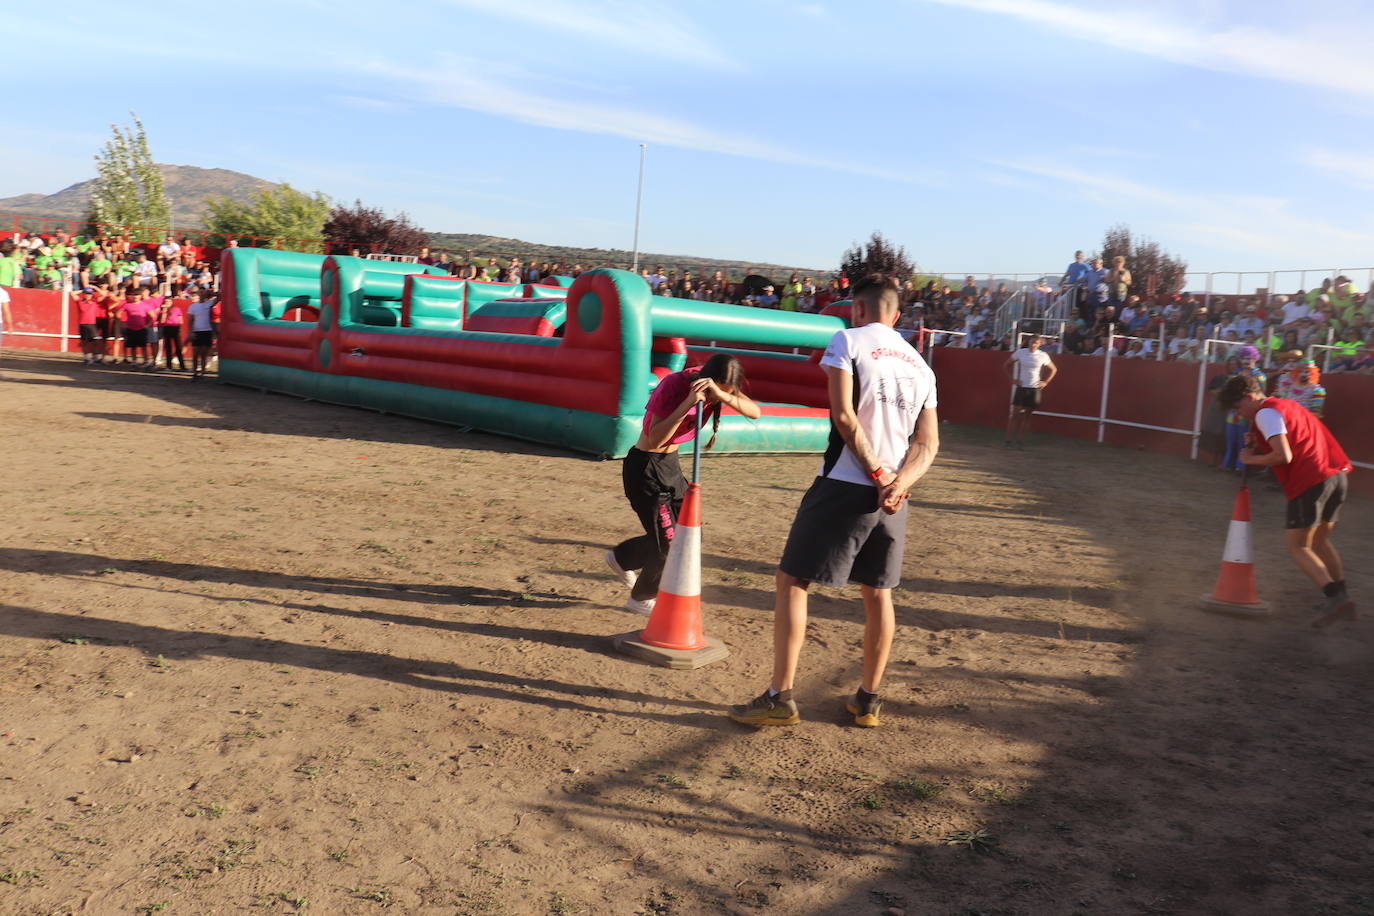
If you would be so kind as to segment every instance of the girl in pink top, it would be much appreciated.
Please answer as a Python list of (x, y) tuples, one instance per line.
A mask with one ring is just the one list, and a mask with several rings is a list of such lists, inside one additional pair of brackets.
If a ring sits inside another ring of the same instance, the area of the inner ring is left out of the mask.
[(691, 368), (665, 377), (650, 396), (640, 437), (622, 463), (622, 481), (625, 494), (646, 533), (622, 542), (605, 554), (605, 561), (622, 583), (632, 588), (626, 609), (645, 614), (651, 612), (687, 485), (680, 466), (677, 446), (694, 438), (697, 411), (705, 409), (712, 422), (712, 436), (705, 446), (708, 450), (715, 442), (723, 404), (754, 420), (762, 415), (758, 405), (742, 393), (744, 373), (738, 360), (727, 354), (713, 354), (701, 368)]
[(163, 300), (158, 315), (158, 323), (167, 370), (172, 370), (173, 355), (178, 362), (178, 371), (185, 371), (186, 367), (183, 352), (182, 330), (184, 318), (181, 310), (170, 297)]

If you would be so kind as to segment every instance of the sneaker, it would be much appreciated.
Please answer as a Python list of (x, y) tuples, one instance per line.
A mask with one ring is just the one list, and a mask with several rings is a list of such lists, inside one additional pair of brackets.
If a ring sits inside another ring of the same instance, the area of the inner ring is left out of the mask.
[(621, 583), (627, 587), (632, 588), (638, 579), (638, 572), (631, 570), (627, 570), (621, 567), (616, 560), (614, 550), (609, 550), (604, 554), (604, 559), (607, 565), (613, 572)]
[(1311, 623), (1312, 628), (1323, 628), (1344, 619), (1355, 620), (1357, 616), (1356, 603), (1344, 591), (1334, 596), (1325, 597), (1313, 608), (1319, 615)]
[(783, 700), (780, 696), (771, 696), (766, 692), (743, 705), (732, 705), (727, 714), (730, 719), (736, 722), (753, 727), (776, 726), (787, 726), (796, 724), (801, 720), (795, 703), (792, 699)]
[(866, 698), (856, 691), (855, 696), (846, 702), (846, 709), (854, 718), (855, 725), (861, 727), (876, 727), (880, 725), (880, 714), (882, 703), (880, 697), (874, 696)]
[(647, 616), (651, 614), (655, 606), (656, 599), (651, 599), (643, 600), (631, 598), (625, 602), (624, 608), (634, 613), (641, 614)]

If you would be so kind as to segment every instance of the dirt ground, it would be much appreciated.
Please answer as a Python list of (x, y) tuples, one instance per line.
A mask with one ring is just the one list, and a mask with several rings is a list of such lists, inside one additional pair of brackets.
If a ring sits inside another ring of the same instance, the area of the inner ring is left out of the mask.
[[(815, 469), (815, 457), (717, 457), (705, 461), (704, 597), (709, 632), (730, 645), (730, 659), (691, 673), (648, 667), (611, 653), (607, 637), (642, 626), (601, 564), (604, 547), (635, 530), (619, 492), (619, 466), (515, 441), (190, 379), (83, 368), (71, 358), (7, 353), (0, 369), (0, 899), (3, 914), (208, 914), (250, 912), (497, 914), (880, 914), (1372, 913), (1374, 908), (1370, 622), (1315, 634), (1306, 625), (1314, 596), (1283, 553), (1278, 491), (1254, 487), (1259, 590), (1278, 612), (1264, 623), (1209, 616), (1196, 607), (1216, 576), (1236, 482), (1199, 464), (1078, 442), (1038, 439), (1024, 452), (1003, 451), (997, 431), (945, 426), (944, 451), (914, 500), (883, 729), (854, 729), (841, 705), (857, 683), (861, 616), (855, 590), (817, 589), (799, 691), (802, 725), (753, 734), (720, 714), (765, 686), (770, 656), (771, 574), (795, 506)], [(1353, 591), (1373, 597), (1374, 511), (1357, 497), (1341, 530)]]

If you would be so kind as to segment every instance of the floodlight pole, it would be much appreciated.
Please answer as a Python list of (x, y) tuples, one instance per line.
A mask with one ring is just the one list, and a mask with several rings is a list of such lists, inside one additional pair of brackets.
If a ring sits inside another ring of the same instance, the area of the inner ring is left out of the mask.
[(638, 186), (635, 214), (632, 271), (638, 272), (640, 224), (644, 178), (646, 144), (640, 143), (640, 156)]

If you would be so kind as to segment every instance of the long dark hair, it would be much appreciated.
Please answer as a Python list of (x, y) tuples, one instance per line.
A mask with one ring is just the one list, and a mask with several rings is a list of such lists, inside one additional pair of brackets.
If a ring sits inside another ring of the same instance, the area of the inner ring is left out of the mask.
[[(733, 394), (741, 393), (745, 380), (743, 368), (738, 359), (727, 353), (717, 353), (710, 356), (700, 369), (698, 377), (711, 378), (717, 385)], [(712, 427), (712, 434), (705, 447), (709, 451), (717, 438), (721, 415), (721, 405), (717, 404), (713, 412)]]

